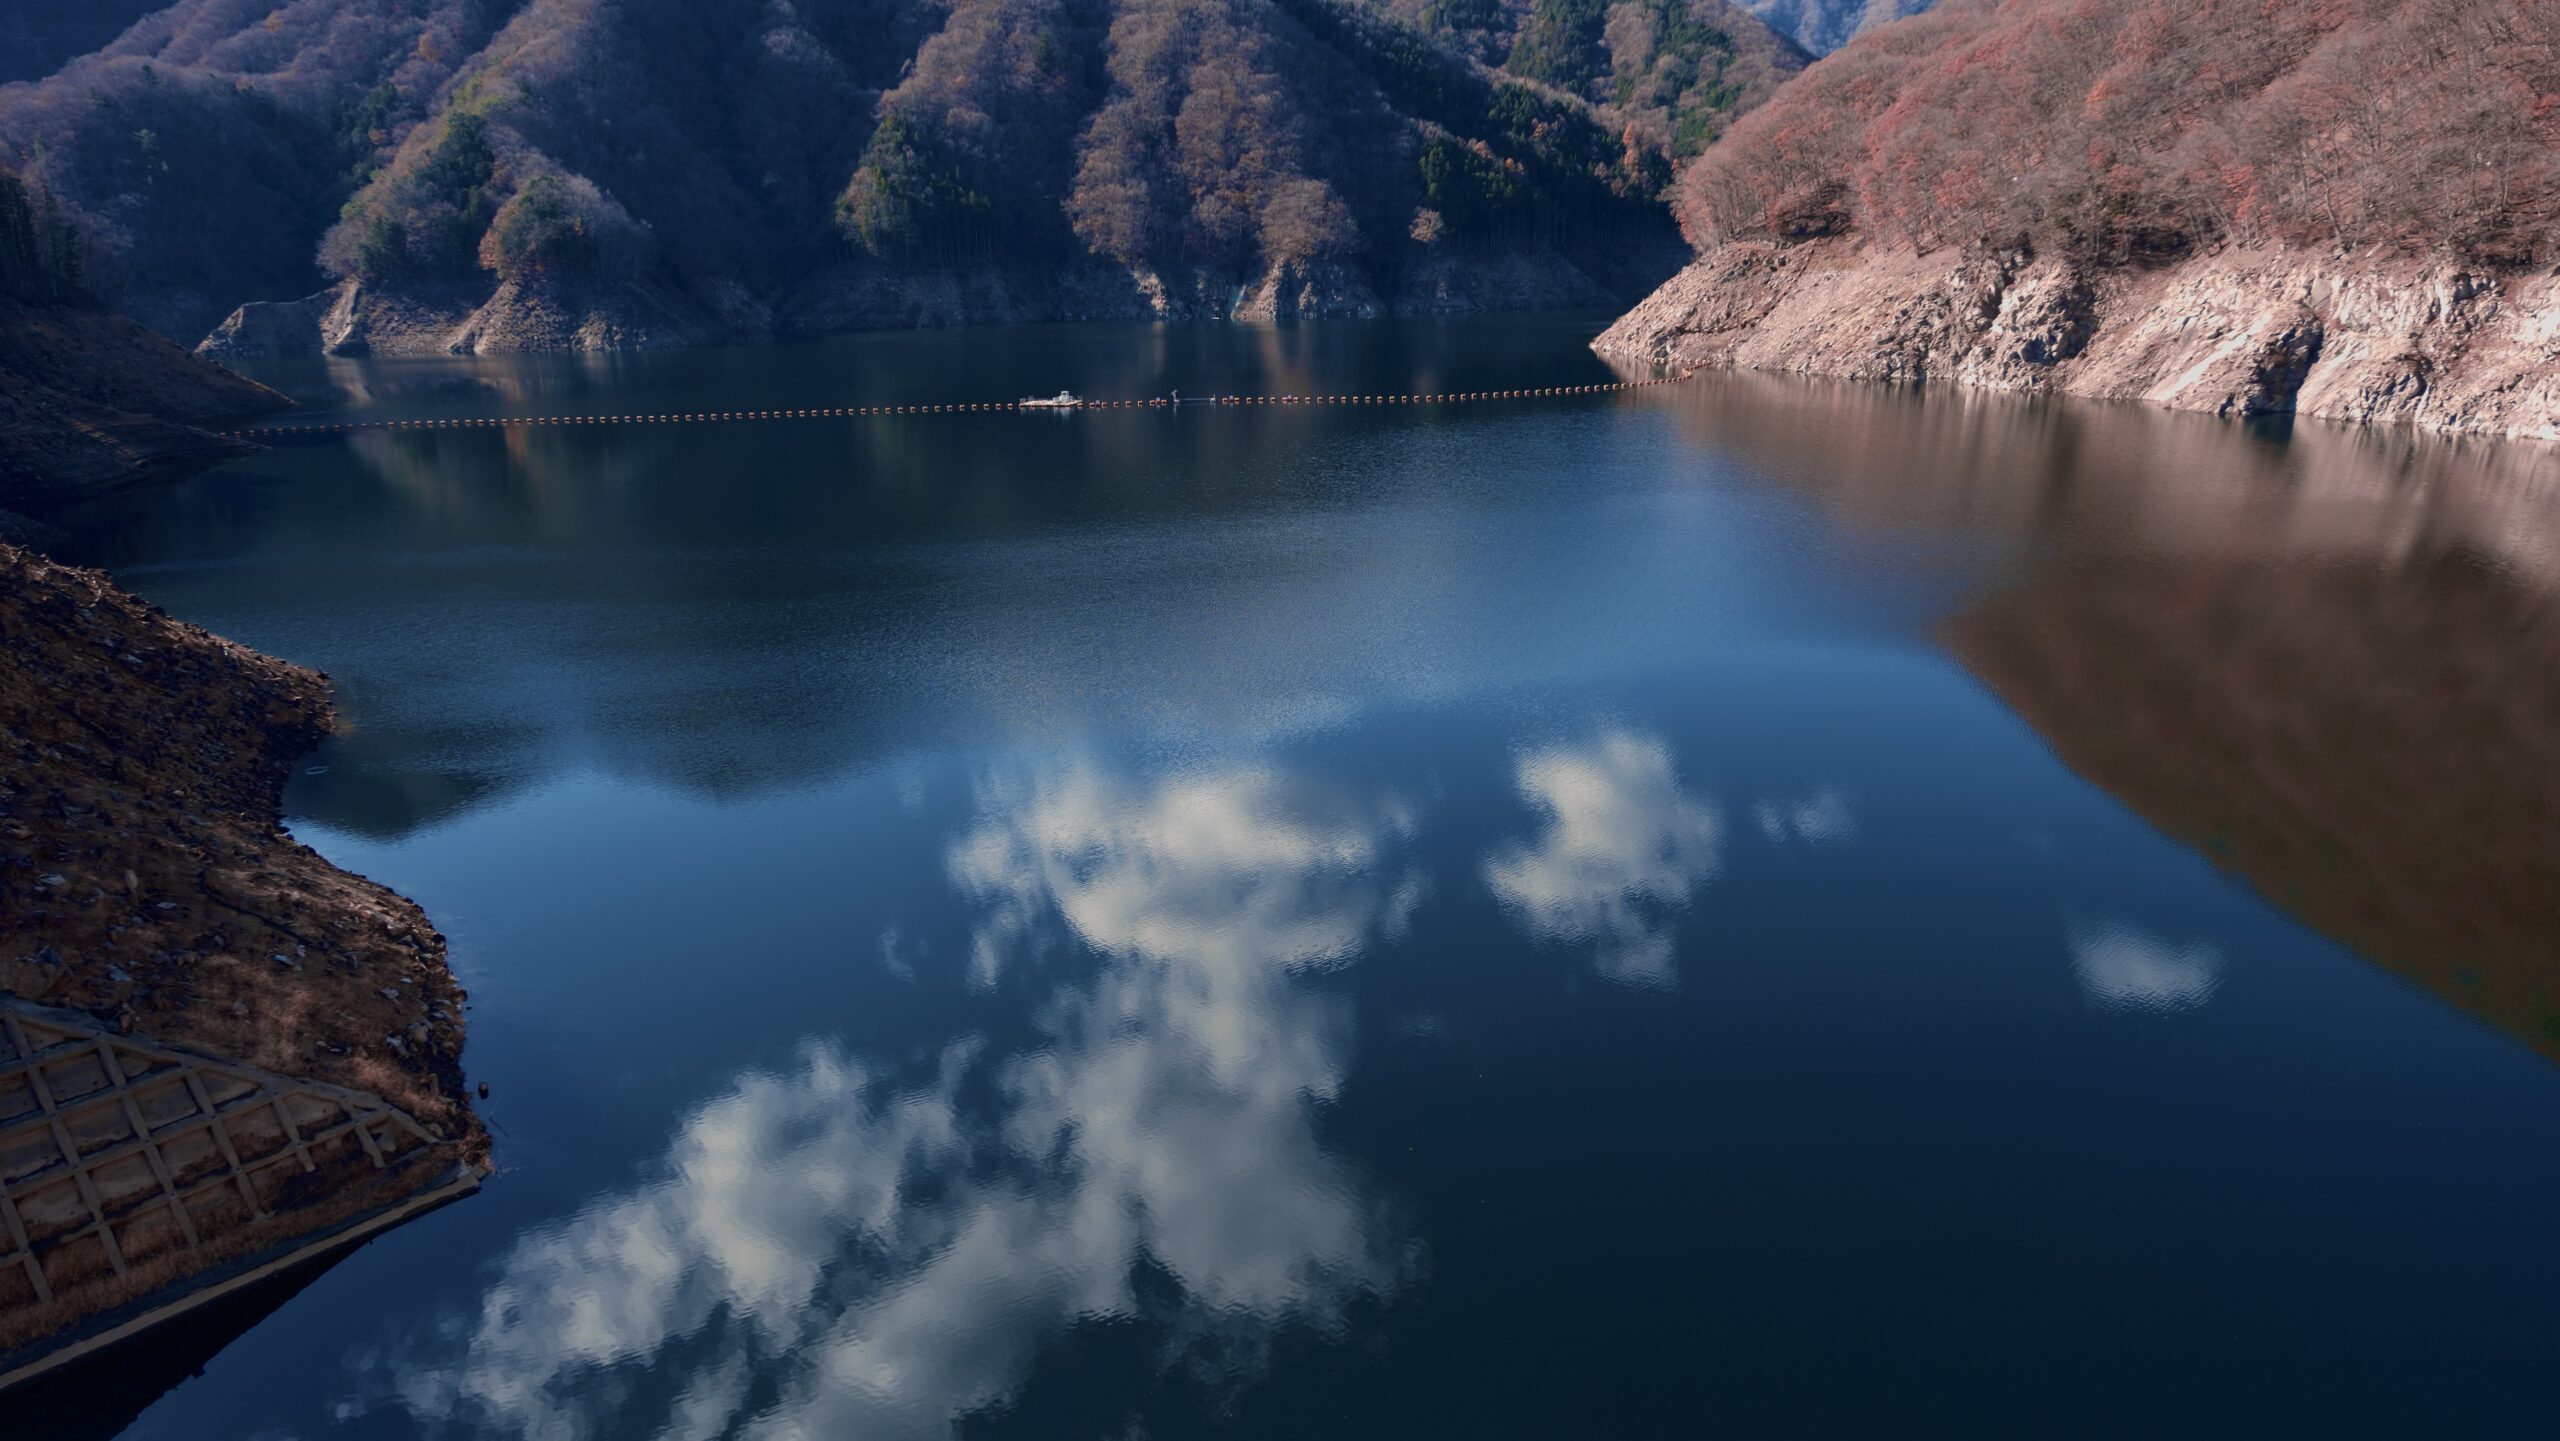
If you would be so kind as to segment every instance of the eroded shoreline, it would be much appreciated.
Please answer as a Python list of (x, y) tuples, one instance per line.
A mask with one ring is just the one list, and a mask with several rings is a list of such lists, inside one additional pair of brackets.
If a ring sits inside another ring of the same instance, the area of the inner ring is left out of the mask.
[(2443, 261), (2234, 247), (2157, 269), (2093, 269), (2034, 254), (1947, 250), (1928, 254), (1835, 238), (1794, 244), (1734, 243), (1713, 248), (1594, 340), (1601, 354), (1642, 363), (1736, 368), (1909, 384), (1944, 384), (2146, 402), (2226, 416), (2288, 413), (2353, 423), (2392, 423), (2492, 437), (2560, 440), (2560, 278), (2546, 269), (2500, 272)]
[[(338, 868), (282, 831), (281, 791), (293, 765), (335, 725), (325, 677), (211, 635), (119, 590), (103, 575), (0, 545), (0, 704), (11, 737), (0, 770), (0, 995), (92, 1019), (102, 1057), (127, 1040), (380, 1099), (415, 1123), (417, 1144), (388, 1155), (367, 1136), (361, 1151), (316, 1158), (285, 1107), (273, 1108), (296, 1163), (254, 1185), (246, 1131), (220, 1140), (246, 1216), (209, 1218), (205, 1198), (232, 1199), (173, 1153), (179, 1125), (126, 1106), (132, 1125), (112, 1137), (54, 1125), (87, 1167), (127, 1153), (152, 1161), (128, 1208), (131, 1214), (185, 1200), (184, 1241), (147, 1262), (105, 1242), (113, 1274), (66, 1258), (85, 1238), (126, 1224), (127, 1204), (83, 1178), (79, 1205), (57, 1219), (41, 1205), (66, 1169), (61, 1147), (6, 1159), (6, 1177), (31, 1236), (15, 1249), (50, 1256), (17, 1291), (0, 1295), (0, 1350), (32, 1350), (156, 1289), (178, 1291), (249, 1250), (326, 1232), (357, 1210), (390, 1206), (487, 1167), (489, 1140), (463, 1091), (463, 993), (446, 964), (444, 940), (415, 903)], [(81, 1101), (67, 1060), (26, 1065), (0, 1076), (0, 1121), (70, 1113)], [(245, 1111), (198, 1091), (205, 1110)], [(59, 1040), (43, 1055), (66, 1058), (82, 1048)]]

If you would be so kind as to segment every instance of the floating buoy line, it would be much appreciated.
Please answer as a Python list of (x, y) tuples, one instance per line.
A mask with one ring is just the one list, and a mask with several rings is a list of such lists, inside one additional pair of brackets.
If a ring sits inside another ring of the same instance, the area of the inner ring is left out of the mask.
[(1424, 393), (1225, 395), (1174, 400), (1170, 398), (1083, 400), (1064, 406), (1051, 402), (974, 402), (767, 409), (428, 419), (383, 419), (258, 426), (221, 432), (228, 437), (246, 439), (383, 430), (404, 431), (677, 424), (973, 414), (1261, 407), (1394, 406), (1459, 404), (1596, 395), (1669, 385), (1688, 379), (1693, 371), (1674, 376), (1583, 385)]

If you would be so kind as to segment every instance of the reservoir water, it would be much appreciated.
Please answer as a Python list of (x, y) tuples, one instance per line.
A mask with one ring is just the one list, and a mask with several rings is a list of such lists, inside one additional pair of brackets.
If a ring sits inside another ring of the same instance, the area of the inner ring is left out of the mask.
[[(72, 553), (185, 619), (332, 675), (351, 728), (308, 762), (287, 799), (298, 837), (420, 901), (450, 937), (500, 1170), (480, 1195), (371, 1243), (260, 1318), (192, 1378), (125, 1406), (135, 1438), (634, 1438), (2550, 1434), (2560, 1302), (2560, 462), (2548, 449), (1713, 374), (1658, 391), (1458, 408), (1181, 410), (362, 435), (290, 445), (76, 516)], [(805, 407), (1089, 394), (1443, 390), (1601, 382), (1586, 318), (1251, 327), (1071, 327), (863, 336), (807, 346), (583, 357), (277, 363), (261, 372), (319, 419)]]

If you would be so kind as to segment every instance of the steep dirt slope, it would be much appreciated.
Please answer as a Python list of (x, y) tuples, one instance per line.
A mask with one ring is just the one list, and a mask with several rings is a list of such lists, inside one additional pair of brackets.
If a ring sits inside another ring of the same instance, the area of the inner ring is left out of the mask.
[(414, 904), (337, 868), (281, 832), (281, 790), (292, 766), (333, 724), (325, 678), (184, 624), (114, 587), (103, 575), (0, 546), (0, 845), (0, 993), (89, 1012), (163, 1041), (200, 1046), (275, 1071), (375, 1091), (469, 1148), (485, 1145), (461, 1095), (461, 994), (445, 966), (443, 939)]
[(287, 403), (272, 390), (186, 354), (130, 319), (88, 306), (28, 303), (0, 294), (0, 510), (40, 506), (246, 451), (247, 447), (208, 432), (205, 425), (281, 408)]

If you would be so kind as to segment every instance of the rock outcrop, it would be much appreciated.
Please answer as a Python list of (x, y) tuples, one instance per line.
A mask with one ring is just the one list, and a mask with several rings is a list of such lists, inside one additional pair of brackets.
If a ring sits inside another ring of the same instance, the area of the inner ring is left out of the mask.
[(222, 360), (298, 355), (439, 355), (558, 350), (607, 351), (872, 330), (1103, 320), (1267, 321), (1609, 306), (1612, 291), (1559, 253), (1430, 256), (1382, 282), (1351, 265), (1324, 261), (1279, 264), (1249, 276), (1125, 269), (1099, 259), (1060, 265), (905, 271), (852, 263), (821, 271), (769, 301), (725, 282), (706, 295), (667, 283), (507, 280), (481, 289), (437, 284), (379, 287), (350, 280), (303, 299), (242, 305), (196, 348), (200, 357)]
[(1714, 365), (1915, 384), (1945, 382), (2126, 400), (2234, 416), (2289, 412), (2351, 422), (2393, 422), (2499, 436), (2560, 439), (2560, 274), (2496, 271), (2439, 261), (2232, 248), (2159, 269), (2089, 269), (2051, 258), (1975, 251), (1923, 254), (1832, 240), (1785, 246), (1742, 242), (1712, 249), (1593, 342), (1604, 355), (1683, 367)]
[(195, 348), (199, 357), (221, 361), (295, 355), (418, 355), (645, 349), (708, 343), (761, 330), (770, 317), (742, 297), (721, 296), (709, 303), (673, 288), (640, 282), (570, 283), (535, 277), (505, 280), (488, 289), (433, 283), (392, 289), (349, 280), (300, 300), (249, 303), (237, 309)]

